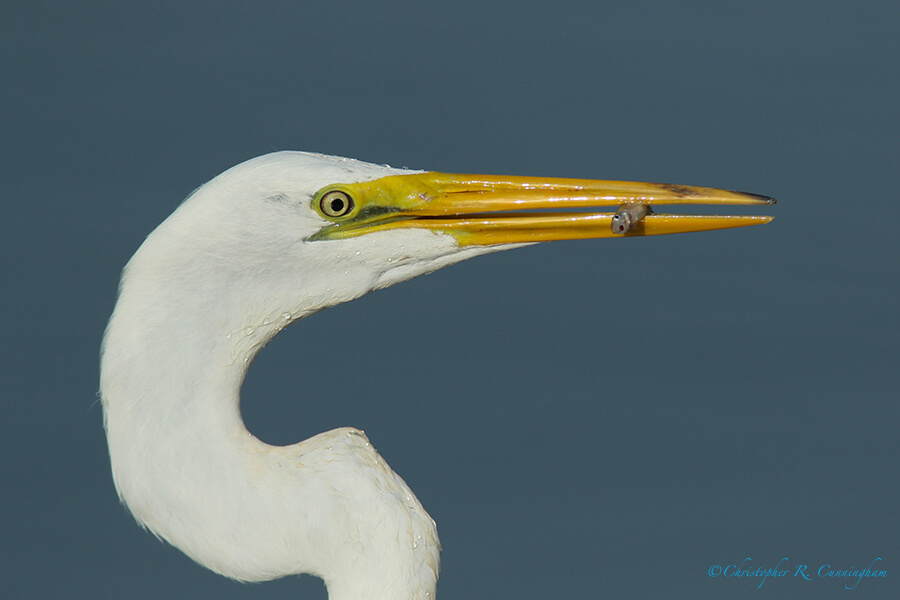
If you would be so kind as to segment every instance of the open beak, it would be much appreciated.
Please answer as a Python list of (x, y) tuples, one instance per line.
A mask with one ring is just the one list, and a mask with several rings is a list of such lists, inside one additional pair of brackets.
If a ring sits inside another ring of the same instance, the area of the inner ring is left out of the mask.
[[(334, 239), (399, 228), (422, 228), (455, 236), (460, 245), (485, 245), (696, 232), (769, 223), (774, 217), (756, 216), (661, 214), (657, 208), (666, 205), (774, 205), (775, 200), (765, 196), (703, 187), (631, 182), (509, 176), (460, 175), (426, 172), (385, 177), (367, 182), (329, 186), (319, 191), (313, 200), (316, 210), (334, 223), (318, 232), (315, 239)], [(342, 216), (326, 205), (338, 193), (348, 209)], [(610, 212), (594, 212), (599, 208), (614, 209)]]

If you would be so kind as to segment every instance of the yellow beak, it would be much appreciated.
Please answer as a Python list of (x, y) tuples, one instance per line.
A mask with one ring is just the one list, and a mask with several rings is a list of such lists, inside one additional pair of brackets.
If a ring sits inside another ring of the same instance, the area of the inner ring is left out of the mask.
[[(714, 216), (659, 214), (655, 207), (666, 205), (766, 205), (775, 203), (774, 199), (764, 196), (711, 188), (648, 183), (506, 176), (459, 175), (428, 172), (415, 174), (390, 176), (366, 182), (327, 186), (314, 195), (313, 205), (322, 217), (334, 222), (321, 230), (313, 239), (335, 239), (400, 228), (421, 228), (453, 235), (460, 245), (485, 245), (694, 232), (769, 223), (773, 218), (766, 216)], [(615, 212), (593, 212), (598, 208), (616, 208)], [(341, 204), (328, 206), (338, 196)]]

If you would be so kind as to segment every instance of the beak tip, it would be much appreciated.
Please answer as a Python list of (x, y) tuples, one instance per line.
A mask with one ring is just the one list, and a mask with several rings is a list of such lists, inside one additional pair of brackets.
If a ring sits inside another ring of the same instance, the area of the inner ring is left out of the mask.
[(762, 204), (771, 205), (777, 204), (777, 200), (775, 198), (759, 194), (752, 193), (746, 192), (736, 192), (756, 199)]

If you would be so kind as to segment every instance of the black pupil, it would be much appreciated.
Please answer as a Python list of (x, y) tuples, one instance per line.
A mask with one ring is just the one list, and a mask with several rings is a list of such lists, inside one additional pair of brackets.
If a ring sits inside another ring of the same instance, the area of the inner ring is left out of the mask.
[(330, 205), (332, 212), (337, 213), (342, 212), (344, 208), (344, 201), (339, 198), (333, 198)]

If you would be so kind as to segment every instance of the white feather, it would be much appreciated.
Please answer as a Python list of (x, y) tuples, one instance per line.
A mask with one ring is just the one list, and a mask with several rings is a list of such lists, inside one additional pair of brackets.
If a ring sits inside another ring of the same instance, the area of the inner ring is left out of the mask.
[[(238, 580), (255, 581), (308, 572), (323, 577), (332, 599), (433, 598), (439, 570), (439, 542), (434, 522), (402, 479), (381, 458), (361, 431), (348, 428), (327, 432), (291, 446), (273, 448), (252, 436), (241, 421), (239, 392), (245, 373), (257, 351), (285, 326), (316, 311), (503, 246), (460, 248), (452, 237), (423, 230), (386, 231), (344, 240), (310, 242), (306, 239), (328, 223), (309, 207), (312, 195), (327, 184), (356, 182), (408, 171), (316, 154), (281, 152), (250, 160), (229, 170), (197, 190), (151, 234), (124, 269), (118, 302), (103, 341), (101, 391), (114, 480), (119, 494), (139, 523), (208, 568)], [(333, 398), (301, 398), (306, 402), (331, 402)]]

